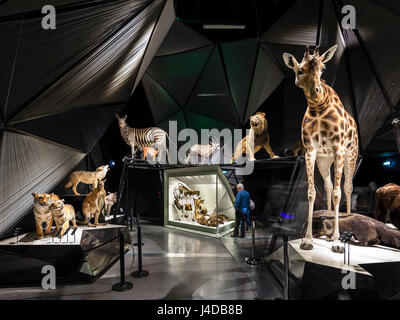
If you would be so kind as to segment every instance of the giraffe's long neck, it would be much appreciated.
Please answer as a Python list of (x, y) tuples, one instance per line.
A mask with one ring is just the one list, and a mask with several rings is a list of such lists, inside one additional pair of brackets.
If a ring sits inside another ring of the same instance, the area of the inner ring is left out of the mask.
[(325, 82), (321, 81), (321, 90), (322, 91), (317, 94), (311, 94), (310, 90), (304, 89), (303, 90), (308, 103), (308, 107), (312, 110), (318, 111), (324, 109), (328, 104), (329, 99), (331, 91), (331, 89)]

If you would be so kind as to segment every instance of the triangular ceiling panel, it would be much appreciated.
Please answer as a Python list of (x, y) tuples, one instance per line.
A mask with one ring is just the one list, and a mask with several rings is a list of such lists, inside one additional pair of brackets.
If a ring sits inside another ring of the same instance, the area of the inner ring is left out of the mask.
[(42, 116), (77, 107), (89, 106), (99, 104), (108, 104), (126, 101), (130, 96), (133, 80), (136, 74), (157, 18), (164, 4), (164, 0), (156, 0), (147, 7), (103, 43), (90, 56), (73, 68), (13, 119), (18, 120), (29, 120), (35, 117)]
[(257, 49), (257, 44), (256, 39), (247, 39), (245, 40), (221, 44), (221, 47), (224, 61), (226, 66), (226, 70), (231, 91), (232, 97), (234, 99), (235, 105), (241, 119), (243, 118), (245, 111), (249, 92), (253, 73), (256, 61)]
[(399, 1), (369, 1), (365, 2), (357, 0), (353, 0), (349, 2), (357, 8), (357, 29), (370, 55), (377, 73), (387, 93), (392, 105), (396, 106), (400, 101), (400, 61), (399, 57), (400, 43), (400, 21), (399, 17), (400, 11), (400, 5)]
[(307, 44), (311, 46), (315, 45), (316, 41), (318, 21), (319, 4), (323, 1), (315, 0), (300, 0), (279, 20), (261, 36), (260, 41), (275, 44), (290, 44), (303, 46)]
[(154, 121), (157, 123), (163, 120), (169, 116), (179, 111), (180, 107), (166, 91), (166, 90), (157, 83), (151, 76), (146, 73), (143, 77), (142, 80), (145, 92), (152, 112)]
[[(41, 18), (29, 19), (12, 22), (14, 29), (11, 33), (8, 29), (9, 23), (0, 23), (0, 27), (2, 50), (0, 62), (1, 70), (0, 77), (1, 88), (0, 97), (4, 96), (3, 91), (7, 91), (11, 82), (6, 112), (10, 117), (15, 111), (75, 65), (118, 29), (126, 20), (129, 16), (139, 13), (145, 6), (148, 1), (137, 1), (103, 5), (57, 14), (57, 31), (41, 29)], [(14, 37), (5, 43), (1, 38), (5, 37)], [(1, 64), (5, 64), (4, 69)], [(3, 55), (7, 55), (4, 59)]]
[(205, 65), (213, 47), (209, 45), (209, 47), (199, 49), (184, 53), (154, 58), (147, 72), (155, 79), (173, 96), (175, 100), (179, 102), (181, 106), (184, 106), (192, 89)]
[(90, 152), (93, 147), (102, 136), (115, 116), (121, 109), (123, 105), (111, 105), (109, 106), (100, 106), (84, 108), (56, 114), (48, 117), (43, 117), (30, 121), (15, 124), (11, 127), (55, 142), (67, 146), (86, 152)]
[(179, 21), (175, 21), (170, 30), (168, 34), (164, 40), (156, 55), (159, 56), (168, 55), (189, 51), (194, 49), (212, 45), (213, 43), (196, 32), (192, 30)]
[(191, 112), (184, 110), (185, 114), (186, 120), (188, 124), (188, 127), (193, 129), (200, 133), (202, 128), (203, 129), (214, 129), (222, 130), (226, 128), (233, 128), (234, 126), (225, 122), (216, 120), (217, 119), (212, 118), (199, 114)]
[(52, 0), (51, 3), (47, 0), (36, 0), (32, 1), (28, 0), (27, 1), (15, 0), (7, 0), (2, 4), (0, 4), (0, 17), (12, 16), (17, 14), (26, 13), (34, 11), (39, 12), (43, 6), (50, 4), (56, 7), (71, 5), (76, 5), (77, 3), (84, 2), (84, 0)]
[(350, 81), (348, 71), (345, 63), (345, 59), (342, 59), (341, 63), (340, 63), (338, 68), (335, 82), (333, 86), (333, 88), (337, 93), (340, 99), (346, 110), (352, 114), (351, 95), (350, 83), (348, 82)]
[(173, 24), (175, 19), (174, 4), (173, 0), (166, 0), (166, 3), (157, 22), (150, 40), (148, 44), (134, 84), (132, 91), (134, 90), (140, 81), (144, 73), (147, 69), (165, 37)]
[(14, 63), (19, 39), (19, 30), (20, 30), (22, 21), (12, 21), (10, 22), (6, 22), (0, 23), (0, 41), (1, 45), (0, 56), (0, 107), (3, 112), (6, 111), (6, 105), (8, 104), (9, 96), (10, 84), (12, 76)]
[(0, 237), (25, 214), (33, 206), (33, 201), (32, 192), (41, 193), (45, 193), (51, 191), (83, 158), (86, 154), (77, 152), (25, 135), (8, 132), (4, 132), (0, 146)]
[(170, 118), (165, 119), (161, 122), (160, 123), (156, 122), (157, 126), (169, 132), (169, 122), (172, 121), (176, 121), (177, 123), (177, 129), (178, 133), (182, 130), (186, 128), (187, 128), (187, 126), (184, 113), (183, 111), (180, 111), (169, 117)]
[(381, 90), (364, 54), (361, 49), (352, 49), (348, 51), (349, 65), (350, 73), (354, 76), (353, 85), (356, 102), (359, 121), (358, 120), (361, 134), (361, 139), (363, 143), (363, 147), (366, 148), (373, 138), (376, 132), (383, 124), (389, 115), (390, 113)]
[(240, 125), (238, 115), (231, 96), (225, 75), (224, 68), (217, 48), (216, 46), (207, 64), (202, 72), (198, 82), (195, 87), (186, 107), (188, 110), (205, 115), (218, 120), (233, 124)]
[(253, 79), (245, 118), (242, 121), (245, 123), (252, 114), (254, 114), (259, 107), (278, 86), (284, 78), (284, 76), (280, 71), (262, 48), (259, 48), (258, 52), (257, 63)]

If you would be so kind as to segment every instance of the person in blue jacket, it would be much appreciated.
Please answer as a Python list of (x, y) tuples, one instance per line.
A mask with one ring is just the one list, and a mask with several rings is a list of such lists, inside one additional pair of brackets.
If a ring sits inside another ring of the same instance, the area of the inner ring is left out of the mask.
[(241, 232), (239, 237), (244, 238), (245, 237), (246, 227), (246, 216), (250, 211), (249, 207), (250, 203), (250, 196), (248, 192), (244, 188), (243, 184), (239, 183), (236, 187), (238, 192), (236, 196), (235, 206), (235, 217), (236, 223), (232, 237), (238, 237), (239, 235), (239, 227)]

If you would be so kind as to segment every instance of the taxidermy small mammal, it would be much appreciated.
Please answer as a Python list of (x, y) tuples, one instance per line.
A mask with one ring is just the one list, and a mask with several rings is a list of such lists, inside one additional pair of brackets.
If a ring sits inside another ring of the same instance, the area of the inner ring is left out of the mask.
[(203, 165), (209, 157), (216, 151), (220, 149), (220, 145), (219, 143), (214, 141), (215, 140), (211, 140), (209, 144), (210, 145), (202, 145), (198, 144), (194, 145), (188, 150), (187, 154), (187, 158), (185, 160), (186, 165), (189, 161), (190, 157), (194, 156), (198, 156), (202, 158), (203, 158), (202, 163)]
[[(82, 211), (85, 217), (83, 224), (87, 224), (90, 226), (96, 226), (105, 225), (98, 222), (99, 217), (101, 208), (99, 205), (99, 200), (103, 197), (105, 197), (105, 192), (104, 185), (107, 180), (101, 180), (96, 188), (91, 192), (87, 196), (84, 200), (82, 204)], [(93, 216), (95, 219), (94, 225), (90, 224), (90, 220)]]
[(97, 168), (96, 171), (91, 172), (87, 171), (76, 171), (71, 173), (69, 179), (69, 180), (65, 186), (66, 189), (72, 187), (72, 190), (74, 194), (79, 196), (80, 195), (76, 190), (78, 184), (81, 183), (92, 185), (93, 190), (97, 187), (98, 181), (104, 179), (106, 175), (110, 168), (109, 165), (104, 165)]
[(105, 198), (106, 211), (106, 215), (109, 216), (111, 211), (112, 206), (117, 203), (117, 194), (116, 192), (112, 193), (108, 192), (108, 194)]
[(77, 228), (76, 223), (75, 211), (73, 206), (69, 204), (64, 204), (64, 199), (52, 202), (51, 206), (51, 210), (53, 215), (56, 226), (56, 230), (60, 238), (63, 236), (69, 227), (71, 222), (73, 226), (73, 230)]
[(249, 135), (244, 138), (238, 143), (231, 161), (232, 163), (239, 158), (244, 154), (249, 155), (249, 161), (254, 161), (255, 159), (254, 154), (263, 148), (264, 148), (271, 158), (279, 158), (272, 150), (270, 144), (270, 140), (268, 130), (268, 123), (264, 112), (257, 112), (256, 114), (250, 117), (250, 130)]
[[(34, 200), (34, 204), (33, 211), (35, 220), (37, 239), (50, 236), (53, 222), (53, 215), (51, 209), (51, 204), (55, 201), (60, 200), (58, 196), (53, 193), (49, 194), (43, 193), (32, 193)], [(43, 227), (43, 223), (45, 223), (45, 231), (43, 235)]]
[(152, 147), (143, 147), (143, 154), (142, 159), (145, 160), (146, 160), (148, 154), (149, 155), (154, 163), (156, 161), (156, 157), (158, 153), (158, 150)]

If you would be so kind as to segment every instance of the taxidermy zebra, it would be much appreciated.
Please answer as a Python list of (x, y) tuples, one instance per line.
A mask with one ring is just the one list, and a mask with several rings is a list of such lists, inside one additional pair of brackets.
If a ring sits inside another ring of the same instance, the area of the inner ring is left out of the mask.
[(135, 147), (152, 147), (158, 150), (157, 162), (161, 163), (160, 162), (165, 153), (168, 164), (169, 162), (169, 154), (167, 146), (168, 133), (163, 130), (157, 127), (141, 128), (133, 128), (129, 127), (126, 121), (127, 115), (120, 117), (117, 115), (115, 116), (118, 118), (120, 131), (122, 137), (126, 144), (131, 147), (132, 162), (135, 154)]

